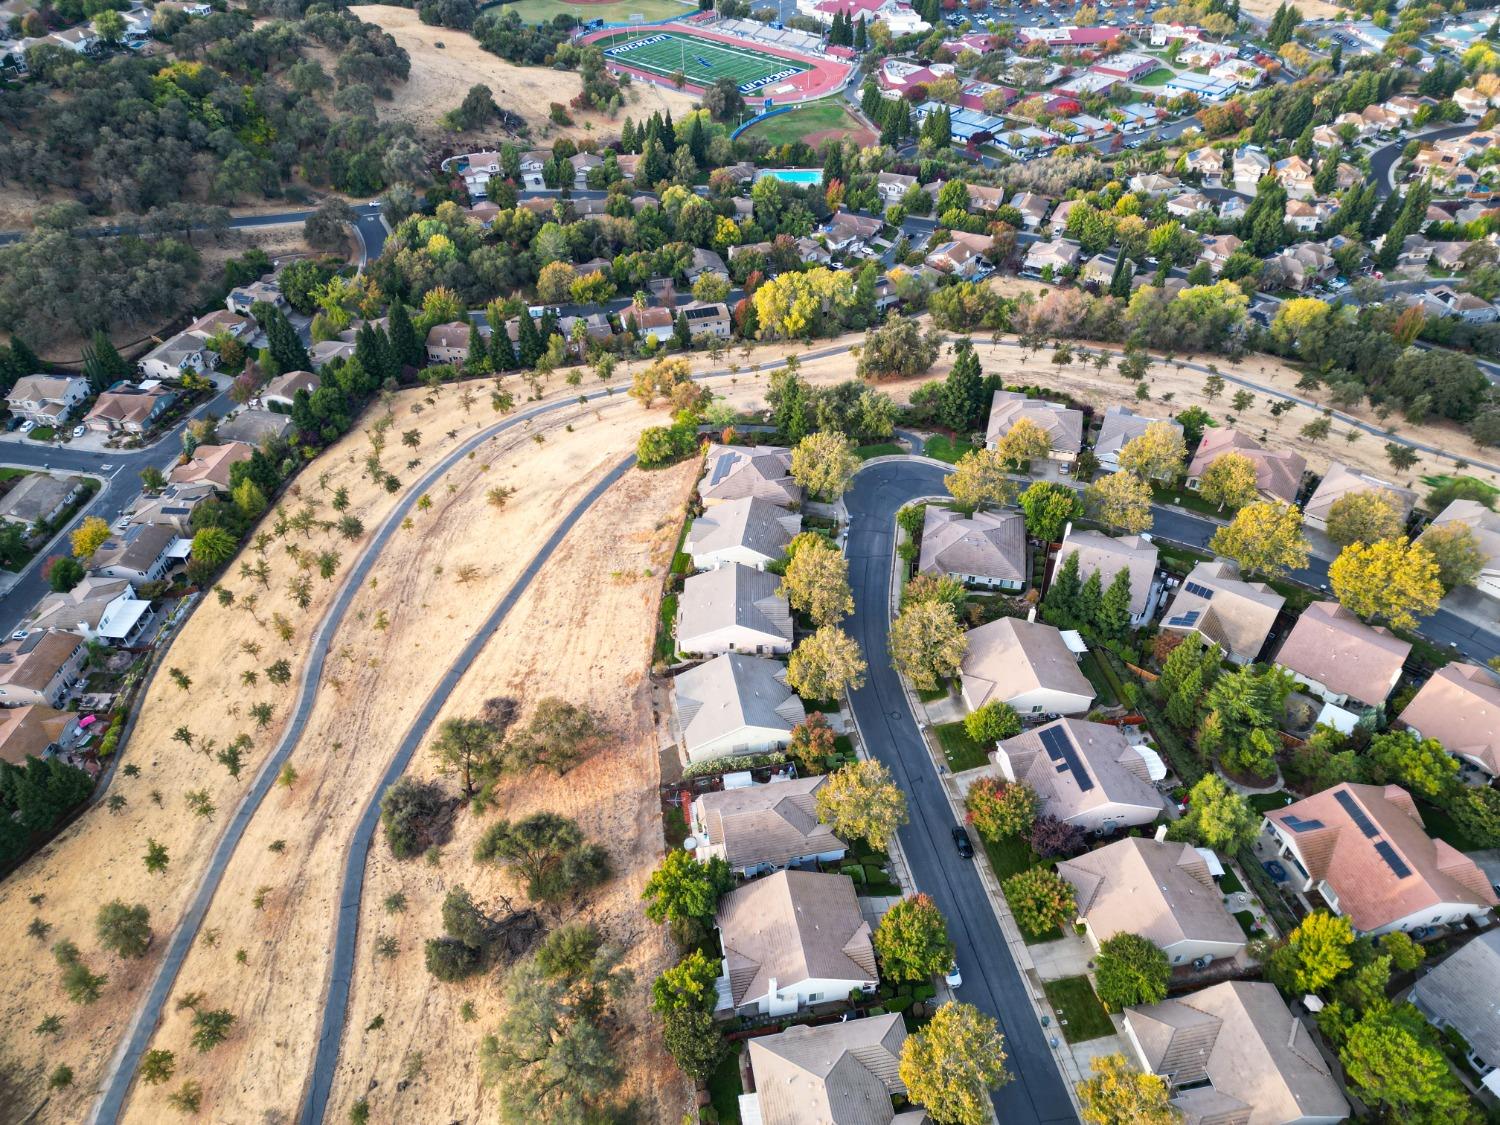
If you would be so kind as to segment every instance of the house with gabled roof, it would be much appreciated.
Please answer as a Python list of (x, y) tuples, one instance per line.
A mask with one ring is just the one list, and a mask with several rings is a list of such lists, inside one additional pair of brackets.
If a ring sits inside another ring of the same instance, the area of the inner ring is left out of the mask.
[(995, 450), (1000, 440), (1023, 418), (1033, 422), (1043, 430), (1050, 443), (1049, 458), (1070, 466), (1082, 448), (1083, 416), (1080, 410), (1065, 405), (1027, 397), (1024, 393), (998, 390), (994, 394), (987, 424), (986, 447)]
[(80, 717), (77, 713), (58, 710), (42, 704), (29, 704), (21, 706), (0, 709), (0, 760), (18, 767), (24, 767), (28, 758), (42, 758), (74, 735)]
[(1369, 626), (1336, 601), (1318, 601), (1305, 608), (1278, 651), (1275, 662), (1322, 699), (1335, 705), (1354, 704), (1373, 710), (1381, 708), (1398, 681), (1412, 646), (1382, 627)]
[(1333, 1125), (1348, 1118), (1351, 1108), (1308, 1028), (1291, 1012), (1272, 983), (1253, 981), (1228, 981), (1156, 1004), (1126, 1008), (1124, 1014), (1125, 1036), (1142, 1068), (1165, 1079), (1172, 1088), (1172, 1104), (1182, 1116), (1183, 1125)]
[(178, 538), (172, 527), (158, 524), (131, 524), (107, 538), (89, 559), (87, 565), (90, 573), (111, 577), (125, 578), (137, 585), (162, 579), (174, 563), (173, 547)]
[(746, 884), (727, 894), (719, 905), (717, 924), (723, 949), (723, 974), (718, 983), (717, 1014), (788, 1016), (817, 1003), (846, 1000), (853, 989), (872, 990), (878, 987), (878, 975), (869, 922), (862, 917), (852, 880), (848, 876), (805, 871), (783, 870)]
[(188, 485), (203, 482), (209, 483), (222, 492), (228, 492), (231, 487), (231, 467), (235, 464), (251, 460), (255, 450), (244, 442), (228, 441), (221, 444), (197, 446), (186, 461), (173, 467), (168, 476), (169, 484)]
[(1291, 888), (1305, 895), (1317, 893), (1333, 912), (1347, 918), (1357, 933), (1374, 935), (1486, 919), (1498, 900), (1493, 887), (1478, 864), (1443, 840), (1429, 837), (1411, 794), (1400, 786), (1344, 783), (1266, 814), (1266, 827), (1279, 856), (1293, 871)]
[(724, 859), (734, 872), (746, 878), (784, 868), (815, 867), (818, 862), (836, 862), (846, 854), (847, 846), (817, 815), (815, 796), (827, 779), (827, 774), (709, 792), (692, 799), (692, 832), (698, 843), (695, 855), (701, 862), (716, 857)]
[(971, 516), (930, 504), (925, 511), (918, 568), (921, 573), (948, 576), (966, 585), (1016, 592), (1024, 590), (1028, 582), (1029, 568), (1024, 516), (1018, 511), (977, 511)]
[(733, 652), (767, 655), (791, 652), (793, 631), (789, 600), (780, 591), (780, 579), (775, 575), (736, 562), (731, 564), (691, 576), (685, 580), (679, 603), (676, 631), (678, 647), (683, 653), (710, 654)]
[(71, 632), (48, 630), (33, 630), (16, 634), (0, 645), (0, 706), (37, 705), (60, 708), (73, 688), (81, 682), (86, 650), (82, 638)]
[(1107, 471), (1114, 472), (1119, 470), (1119, 453), (1126, 443), (1144, 434), (1151, 425), (1159, 423), (1169, 426), (1181, 436), (1183, 432), (1182, 425), (1173, 419), (1160, 419), (1136, 414), (1130, 407), (1115, 405), (1105, 410), (1094, 448), (1101, 467)]
[(1128, 571), (1131, 595), (1130, 609), (1132, 624), (1139, 625), (1145, 621), (1150, 604), (1150, 595), (1155, 575), (1159, 550), (1151, 541), (1139, 535), (1113, 537), (1098, 531), (1074, 529), (1070, 523), (1065, 532), (1055, 565), (1062, 567), (1070, 555), (1077, 554), (1079, 562), (1079, 574), (1085, 582), (1093, 572), (1099, 572), (1102, 585), (1106, 590), (1121, 571)]
[(807, 717), (801, 700), (786, 684), (786, 668), (775, 660), (728, 652), (678, 674), (673, 689), (681, 743), (689, 762), (762, 753), (787, 745), (792, 728)]
[(1419, 976), (1410, 993), (1410, 1001), (1435, 1028), (1457, 1032), (1466, 1048), (1465, 1057), (1479, 1078), (1481, 1086), (1492, 1095), (1500, 1095), (1500, 990), (1495, 987), (1500, 978), (1500, 929), (1492, 929), (1471, 940), (1438, 964)]
[(1441, 668), (1429, 678), (1400, 714), (1400, 720), (1420, 737), (1436, 739), (1451, 754), (1474, 765), (1493, 777), (1500, 776), (1500, 681), (1489, 668), (1467, 663), (1454, 663)]
[(708, 448), (705, 460), (705, 472), (699, 483), (699, 495), (706, 508), (735, 499), (756, 498), (787, 508), (798, 507), (802, 500), (802, 489), (791, 477), (791, 452), (788, 448), (772, 446), (731, 446), (712, 444)]
[(1023, 715), (1076, 714), (1088, 711), (1094, 697), (1093, 688), (1078, 666), (1078, 657), (1059, 630), (1049, 624), (1004, 617), (968, 631), (968, 647), (961, 665), (960, 681), (963, 699), (971, 711), (993, 700), (1007, 703)]
[(1500, 598), (1500, 515), (1475, 500), (1458, 499), (1449, 503), (1426, 530), (1461, 522), (1473, 532), (1483, 558), (1480, 573), (1474, 584), (1479, 591), (1493, 598)]
[(691, 557), (694, 570), (709, 570), (736, 563), (761, 569), (783, 557), (790, 542), (801, 530), (801, 516), (768, 501), (749, 496), (714, 505), (692, 521), (682, 549)]
[(84, 477), (55, 475), (45, 472), (31, 472), (19, 480), (0, 499), (0, 522), (15, 524), (30, 530), (36, 530), (63, 515), (82, 493), (86, 483)]
[(66, 420), (74, 408), (88, 397), (89, 389), (88, 381), (82, 377), (36, 374), (20, 377), (5, 397), (12, 415), (42, 426), (56, 426)]
[(86, 640), (99, 640), (105, 643), (129, 646), (137, 642), (149, 621), (150, 602), (138, 598), (129, 580), (87, 575), (69, 591), (50, 593), (43, 598), (25, 620), (26, 629), (53, 629), (77, 634)]
[(1099, 834), (1151, 823), (1163, 814), (1163, 805), (1151, 779), (1161, 760), (1148, 747), (1132, 744), (1115, 726), (1064, 717), (1000, 742), (992, 754), (992, 761), (1007, 781), (1027, 783), (1041, 800), (1039, 812)]
[(1227, 661), (1238, 665), (1253, 662), (1264, 646), (1286, 599), (1264, 583), (1242, 581), (1236, 563), (1226, 559), (1199, 562), (1186, 577), (1165, 613), (1161, 626), (1162, 630), (1199, 633), (1205, 642), (1219, 645)]
[(1335, 503), (1349, 495), (1364, 492), (1381, 493), (1392, 503), (1404, 519), (1414, 507), (1417, 497), (1415, 492), (1339, 462), (1333, 462), (1319, 484), (1303, 508), (1304, 524), (1326, 532), (1328, 515)]
[(1228, 453), (1237, 453), (1250, 459), (1256, 466), (1258, 491), (1264, 499), (1295, 503), (1306, 466), (1305, 457), (1287, 450), (1268, 450), (1252, 437), (1236, 429), (1217, 427), (1206, 431), (1188, 465), (1186, 484), (1189, 489), (1199, 490), (1204, 472), (1216, 459)]
[(1032, 243), (1025, 256), (1021, 272), (1023, 276), (1042, 277), (1050, 268), (1052, 276), (1056, 277), (1078, 266), (1082, 258), (1081, 244), (1060, 238), (1048, 241), (1037, 241)]
[(740, 1096), (740, 1119), (748, 1125), (927, 1125), (929, 1119), (923, 1110), (908, 1107), (897, 1112), (892, 1098), (907, 1092), (898, 1070), (907, 1032), (901, 1013), (889, 1013), (864, 1019), (816, 1026), (797, 1024), (780, 1033), (749, 1040), (749, 1060), (753, 1090)]

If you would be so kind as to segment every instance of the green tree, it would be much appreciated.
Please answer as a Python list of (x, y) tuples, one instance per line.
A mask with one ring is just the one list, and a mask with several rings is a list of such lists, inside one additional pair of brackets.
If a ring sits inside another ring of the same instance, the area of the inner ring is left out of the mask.
[(237, 540), (230, 531), (222, 527), (204, 527), (196, 532), (192, 540), (191, 555), (194, 562), (210, 569), (216, 568), (231, 559), (238, 548)]
[(1439, 582), (1446, 593), (1460, 586), (1475, 584), (1484, 567), (1485, 555), (1472, 528), (1459, 521), (1431, 525), (1418, 540), (1432, 555), (1437, 565)]
[(908, 1037), (903, 1045), (898, 1072), (911, 1100), (921, 1105), (931, 1117), (948, 1125), (984, 1125), (991, 1120), (992, 1109), (989, 1094), (1013, 1078), (1005, 1067), (1004, 1039), (995, 1021), (971, 1005), (952, 1001), (940, 1007), (926, 1026)]
[(46, 573), (49, 588), (55, 592), (65, 593), (73, 589), (85, 576), (85, 571), (81, 563), (69, 556), (59, 556), (51, 561)]
[(1354, 967), (1355, 937), (1348, 919), (1321, 911), (1307, 915), (1287, 937), (1286, 942), (1272, 953), (1266, 964), (1267, 977), (1287, 992), (1298, 995), (1321, 992)]
[(1410, 730), (1385, 732), (1372, 738), (1364, 756), (1365, 769), (1369, 780), (1376, 784), (1398, 784), (1420, 797), (1436, 801), (1450, 797), (1458, 787), (1459, 759), (1445, 750), (1441, 743), (1431, 738), (1420, 739)]
[(819, 820), (830, 825), (836, 834), (845, 840), (862, 839), (878, 850), (886, 847), (899, 827), (908, 821), (905, 795), (882, 763), (874, 759), (860, 759), (833, 772), (815, 794), (815, 803)]
[(959, 506), (971, 512), (987, 505), (998, 507), (1005, 505), (1015, 493), (1016, 485), (1010, 477), (1005, 457), (1001, 452), (977, 448), (962, 455), (955, 466), (953, 472), (944, 477), (944, 486)]
[(1043, 603), (1047, 611), (1048, 619), (1057, 622), (1070, 623), (1075, 620), (1082, 588), (1078, 552), (1068, 553), (1056, 571)]
[(455, 774), (459, 776), (464, 797), (471, 800), (486, 781), (497, 772), (499, 761), (500, 735), (493, 725), (479, 718), (450, 718), (443, 722), (431, 747), (439, 772), (445, 776)]
[(1468, 1120), (1472, 1116), (1469, 1096), (1453, 1075), (1443, 1055), (1420, 1031), (1420, 1015), (1376, 1006), (1365, 1014), (1350, 1030), (1338, 1054), (1353, 1088), (1363, 1102), (1387, 1107), (1392, 1119), (1427, 1125)]
[(671, 924), (674, 933), (684, 945), (699, 939), (716, 912), (719, 900), (733, 885), (733, 875), (725, 859), (716, 856), (702, 863), (681, 848), (671, 850), (649, 878), (641, 896), (646, 902), (646, 915), (653, 922)]
[(1188, 838), (1203, 846), (1231, 855), (1253, 842), (1259, 830), (1260, 817), (1244, 798), (1225, 783), (1218, 775), (1210, 773), (1201, 778), (1189, 792), (1188, 813), (1174, 826)]
[(861, 463), (850, 442), (841, 434), (821, 431), (805, 436), (792, 451), (791, 474), (794, 480), (813, 496), (824, 501), (835, 501), (847, 491)]
[(925, 894), (914, 894), (894, 904), (883, 916), (872, 938), (884, 979), (900, 981), (921, 981), (947, 971), (953, 959), (954, 947), (948, 936), (946, 922), (933, 900)]
[(808, 614), (816, 625), (832, 625), (854, 611), (853, 599), (848, 580), (848, 564), (844, 555), (819, 536), (798, 537), (788, 548), (790, 557), (779, 592), (789, 600), (793, 608)]
[(788, 660), (786, 676), (788, 685), (805, 698), (824, 700), (840, 699), (847, 691), (863, 686), (867, 667), (856, 641), (836, 625), (824, 625), (802, 639)]
[(152, 937), (148, 910), (143, 904), (127, 905), (118, 898), (101, 906), (96, 917), (96, 931), (101, 944), (123, 958), (131, 959), (144, 957)]
[(939, 401), (939, 418), (943, 424), (957, 433), (969, 433), (979, 425), (987, 404), (982, 369), (970, 339), (962, 338), (953, 344), (954, 362), (943, 385)]
[(599, 845), (588, 842), (577, 822), (556, 813), (538, 812), (514, 822), (502, 820), (490, 826), (475, 845), (475, 862), (500, 864), (513, 877), (523, 882), (529, 898), (540, 901), (555, 901), (603, 882), (611, 874), (607, 854)]
[(856, 372), (859, 377), (872, 380), (892, 378), (913, 378), (928, 371), (936, 361), (941, 347), (941, 336), (934, 328), (924, 334), (920, 324), (914, 317), (893, 317), (884, 324), (869, 331), (859, 357)]
[(673, 966), (665, 970), (652, 982), (651, 1008), (665, 1017), (686, 1010), (712, 1011), (716, 1002), (715, 983), (719, 974), (719, 962), (707, 955), (702, 948), (694, 948)]
[(976, 780), (965, 796), (966, 819), (986, 840), (995, 841), (1019, 836), (1031, 829), (1041, 805), (1036, 794), (1025, 782), (1006, 782), (996, 777), (984, 777)]
[(940, 681), (957, 675), (967, 648), (967, 637), (950, 606), (934, 601), (907, 606), (892, 623), (889, 630), (888, 647), (894, 668), (911, 679), (919, 691), (936, 691)]
[(990, 700), (964, 717), (964, 729), (972, 740), (982, 745), (990, 745), (1015, 736), (1021, 732), (1021, 721), (1019, 716), (1009, 704), (998, 700)]
[(1094, 621), (1095, 630), (1104, 638), (1114, 640), (1122, 639), (1129, 628), (1132, 596), (1130, 571), (1123, 567), (1116, 574), (1102, 594)]
[(1110, 1011), (1119, 1012), (1126, 1007), (1153, 1004), (1165, 999), (1171, 968), (1166, 953), (1141, 935), (1126, 932), (1117, 934), (1101, 943), (1096, 961), (1096, 986), (1099, 999)]
[(686, 1076), (696, 1082), (706, 1081), (715, 1071), (729, 1052), (722, 1035), (721, 1025), (710, 1011), (687, 1010), (675, 1013), (663, 1020), (663, 1043)]
[(1017, 499), (1024, 514), (1028, 532), (1037, 539), (1051, 543), (1060, 540), (1066, 525), (1082, 516), (1083, 504), (1076, 491), (1058, 483), (1047, 481), (1039, 481), (1030, 485)]
[(1218, 756), (1228, 769), (1262, 776), (1274, 770), (1275, 757), (1280, 745), (1276, 732), (1291, 685), (1290, 675), (1279, 669), (1249, 666), (1219, 676), (1207, 694), (1206, 703), (1208, 711), (1199, 729), (1199, 750), (1210, 756)]
[(138, 1072), (140, 1078), (146, 1085), (159, 1085), (169, 1081), (175, 1071), (175, 1053), (164, 1049), (153, 1049), (147, 1051), (143, 1056)]
[(1048, 866), (1036, 866), (1005, 879), (1003, 890), (1017, 924), (1029, 938), (1040, 938), (1078, 916), (1074, 887)]

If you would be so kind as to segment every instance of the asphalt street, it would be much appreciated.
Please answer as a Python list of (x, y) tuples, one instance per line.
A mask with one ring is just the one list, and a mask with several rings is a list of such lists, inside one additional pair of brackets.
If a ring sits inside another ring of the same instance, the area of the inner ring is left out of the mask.
[(902, 505), (919, 496), (943, 492), (941, 469), (921, 461), (882, 463), (860, 472), (846, 500), (851, 519), (847, 551), (856, 610), (847, 627), (861, 646), (870, 667), (866, 686), (850, 694), (850, 703), (868, 752), (887, 765), (908, 796), (911, 822), (898, 833), (916, 888), (932, 896), (948, 921), (963, 979), (957, 996), (995, 1018), (1005, 1036), (1009, 1070), (1015, 1077), (993, 1097), (999, 1121), (1007, 1125), (1077, 1121), (1070, 1099), (1032, 1005), (1027, 985), (1013, 960), (974, 863), (958, 856), (951, 834), (956, 821), (888, 654), (889, 599), (895, 514)]

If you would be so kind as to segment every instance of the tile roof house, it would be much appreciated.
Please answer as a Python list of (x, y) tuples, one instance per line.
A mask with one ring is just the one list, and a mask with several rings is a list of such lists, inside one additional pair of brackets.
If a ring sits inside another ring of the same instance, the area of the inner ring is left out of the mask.
[(24, 636), (14, 636), (0, 645), (0, 706), (37, 704), (60, 709), (71, 690), (81, 681), (86, 650), (82, 638), (71, 632), (39, 630), (27, 632)]
[(1163, 804), (1150, 779), (1152, 762), (1114, 726), (1065, 717), (1002, 741), (992, 753), (993, 761), (1007, 781), (1025, 781), (1040, 797), (1041, 812), (1099, 834), (1153, 822), (1163, 813)]
[(1263, 583), (1241, 581), (1237, 565), (1228, 559), (1199, 562), (1186, 577), (1165, 613), (1161, 627), (1167, 630), (1199, 633), (1205, 640), (1219, 645), (1227, 660), (1240, 665), (1254, 661), (1263, 648), (1286, 599)]
[(1023, 191), (1018, 193), (1009, 201), (1009, 205), (1017, 209), (1021, 215), (1023, 228), (1035, 230), (1042, 225), (1052, 204), (1051, 199), (1029, 192)]
[(1074, 714), (1088, 711), (1094, 697), (1093, 688), (1078, 667), (1078, 659), (1057, 629), (1050, 625), (1013, 618), (1002, 618), (968, 631), (968, 648), (961, 666), (961, 688), (964, 700), (971, 711), (993, 699), (1008, 703), (1023, 715)]
[(1301, 199), (1313, 194), (1314, 169), (1309, 162), (1298, 156), (1293, 155), (1274, 163), (1274, 174), (1285, 189), (1290, 197)]
[(1302, 293), (1319, 282), (1329, 280), (1337, 271), (1337, 263), (1324, 247), (1316, 243), (1301, 243), (1286, 249), (1266, 260), (1262, 285), (1268, 288), (1284, 287)]
[(170, 550), (178, 537), (172, 527), (158, 524), (131, 524), (122, 531), (110, 535), (88, 561), (88, 572), (102, 576), (126, 578), (136, 584), (157, 581), (164, 577), (174, 561)]
[(1205, 238), (1203, 242), (1203, 250), (1199, 259), (1209, 265), (1216, 275), (1233, 254), (1243, 246), (1243, 241), (1233, 234), (1223, 234)]
[(827, 781), (827, 774), (705, 793), (692, 799), (692, 832), (699, 841), (695, 856), (704, 862), (716, 856), (724, 859), (736, 873), (746, 878), (786, 867), (799, 867), (840, 860), (848, 848), (817, 816), (814, 794)]
[(801, 516), (767, 501), (748, 496), (714, 505), (692, 521), (682, 549), (690, 555), (695, 570), (708, 570), (736, 563), (761, 569), (784, 556), (788, 544), (801, 530)]
[(1487, 668), (1473, 664), (1456, 663), (1445, 666), (1432, 675), (1400, 714), (1401, 721), (1423, 738), (1435, 738), (1450, 753), (1473, 764), (1493, 777), (1500, 776), (1500, 680)]
[(775, 575), (736, 562), (688, 577), (683, 586), (676, 623), (678, 650), (690, 654), (748, 653), (765, 655), (791, 652), (793, 629), (788, 599), (779, 593), (780, 579)]
[(138, 599), (129, 580), (86, 575), (71, 591), (50, 593), (41, 600), (24, 622), (27, 629), (53, 629), (77, 634), (86, 640), (98, 640), (130, 647), (138, 640), (149, 619), (150, 602)]
[(949, 576), (967, 585), (1017, 592), (1026, 589), (1029, 567), (1024, 515), (1018, 511), (977, 512), (971, 517), (934, 505), (926, 507), (918, 569), (921, 573)]
[(848, 876), (804, 871), (781, 871), (738, 887), (723, 898), (716, 917), (724, 952), (718, 1011), (722, 1014), (738, 1013), (785, 1016), (816, 1003), (845, 1000), (854, 988), (874, 990), (879, 982), (869, 923), (861, 915), (852, 880)]
[(1266, 814), (1267, 828), (1280, 856), (1292, 867), (1291, 888), (1304, 893), (1315, 890), (1335, 913), (1348, 918), (1356, 933), (1375, 934), (1484, 919), (1498, 901), (1492, 885), (1476, 863), (1443, 840), (1428, 837), (1412, 796), (1402, 787), (1344, 783)]
[(1500, 598), (1500, 514), (1492, 511), (1475, 500), (1458, 499), (1451, 502), (1433, 521), (1429, 529), (1453, 523), (1465, 523), (1473, 532), (1484, 557), (1481, 572), (1474, 584), (1479, 591), (1493, 598)]
[(262, 302), (284, 310), (288, 304), (276, 280), (257, 279), (243, 286), (232, 288), (226, 296), (226, 311), (249, 317), (252, 307), (257, 303)]
[(1346, 701), (1359, 703), (1371, 708), (1380, 708), (1400, 678), (1402, 667), (1413, 646), (1384, 628), (1368, 626), (1337, 601), (1314, 602), (1303, 611), (1275, 657), (1276, 666), (1284, 668), (1327, 702), (1342, 706)]
[(266, 406), (279, 405), (290, 411), (294, 403), (296, 393), (300, 390), (305, 390), (310, 394), (321, 387), (321, 380), (316, 373), (305, 371), (294, 371), (277, 376), (269, 381), (259, 396)]
[(1070, 554), (1078, 554), (1080, 576), (1085, 580), (1095, 571), (1099, 572), (1105, 590), (1121, 570), (1129, 570), (1131, 596), (1130, 609), (1133, 623), (1138, 624), (1144, 621), (1150, 601), (1150, 594), (1158, 559), (1158, 549), (1152, 542), (1138, 535), (1114, 537), (1092, 530), (1074, 530), (1069, 524), (1057, 556), (1057, 566), (1062, 566)]
[(1119, 452), (1127, 442), (1143, 434), (1152, 425), (1159, 422), (1172, 428), (1180, 436), (1184, 433), (1181, 424), (1172, 419), (1159, 419), (1138, 415), (1129, 407), (1115, 405), (1105, 410), (1094, 448), (1101, 467), (1111, 472), (1119, 471)]
[(1263, 498), (1294, 503), (1298, 493), (1307, 461), (1298, 454), (1283, 450), (1267, 450), (1256, 440), (1238, 430), (1227, 428), (1212, 428), (1205, 433), (1188, 466), (1186, 485), (1195, 491), (1200, 487), (1202, 475), (1217, 458), (1227, 453), (1236, 453), (1247, 457), (1256, 465), (1258, 489)]
[(749, 1060), (754, 1090), (740, 1097), (740, 1120), (761, 1125), (922, 1125), (929, 1120), (923, 1110), (908, 1108), (898, 1112), (893, 1108), (893, 1095), (906, 1094), (897, 1069), (907, 1032), (901, 1013), (889, 1013), (860, 1020), (815, 1026), (797, 1024), (780, 1033), (749, 1040)]
[(876, 187), (881, 199), (888, 204), (899, 203), (910, 188), (917, 185), (917, 177), (887, 172), (880, 172), (877, 177)]
[(1189, 172), (1195, 172), (1207, 178), (1216, 178), (1223, 174), (1224, 164), (1222, 152), (1215, 148), (1205, 146), (1191, 151), (1186, 155), (1186, 167)]
[(1262, 150), (1246, 145), (1235, 150), (1232, 162), (1233, 180), (1242, 187), (1248, 186), (1253, 187), (1271, 169), (1271, 162)]
[(1383, 492), (1397, 507), (1403, 518), (1409, 514), (1416, 502), (1416, 493), (1338, 462), (1333, 462), (1317, 488), (1303, 507), (1304, 523), (1321, 531), (1326, 531), (1329, 512), (1337, 501), (1351, 494), (1363, 492)]
[(0, 760), (15, 766), (24, 766), (28, 757), (41, 758), (77, 731), (78, 714), (54, 709), (45, 705), (29, 704), (23, 706), (0, 709)]
[(1242, 928), (1227, 909), (1204, 856), (1190, 844), (1162, 839), (1127, 837), (1073, 859), (1058, 862), (1057, 873), (1075, 888), (1078, 911), (1094, 947), (1121, 933), (1137, 933), (1163, 950), (1173, 966), (1235, 957), (1248, 943)]
[(674, 685), (674, 695), (683, 748), (689, 762), (760, 753), (787, 745), (792, 728), (807, 716), (801, 701), (785, 684), (786, 669), (780, 663), (760, 657), (732, 653), (721, 655), (677, 675)]
[(168, 475), (168, 481), (173, 484), (186, 485), (206, 482), (214, 485), (219, 491), (228, 492), (231, 486), (230, 471), (234, 464), (249, 461), (254, 453), (253, 447), (245, 443), (231, 441), (221, 444), (197, 446), (187, 461), (174, 467)]
[(108, 434), (119, 432), (142, 434), (165, 412), (178, 397), (176, 393), (159, 386), (143, 387), (101, 393), (83, 420), (89, 431)]
[(1435, 1028), (1456, 1030), (1468, 1046), (1467, 1058), (1485, 1089), (1494, 1095), (1500, 1086), (1500, 992), (1495, 985), (1500, 979), (1500, 929), (1494, 929), (1473, 938), (1454, 953), (1419, 977), (1411, 991), (1410, 1000)]
[(1125, 1035), (1142, 1067), (1166, 1079), (1173, 1088), (1172, 1104), (1182, 1115), (1183, 1125), (1332, 1125), (1349, 1117), (1350, 1107), (1309, 1031), (1289, 1009), (1272, 983), (1253, 981), (1228, 981), (1154, 1005), (1125, 1009)]
[(217, 357), (207, 343), (220, 332), (238, 338), (255, 332), (257, 325), (223, 308), (200, 318), (147, 353), (137, 364), (141, 373), (149, 378), (176, 379), (189, 372), (204, 372), (216, 367)]
[(85, 480), (79, 476), (56, 476), (43, 472), (32, 472), (21, 478), (10, 490), (0, 497), (0, 521), (31, 529), (55, 519), (68, 509), (83, 491)]
[(801, 505), (802, 489), (790, 476), (791, 451), (785, 447), (765, 446), (729, 446), (713, 444), (708, 447), (705, 462), (705, 473), (698, 486), (701, 500), (708, 507), (727, 501), (751, 497), (789, 508)]
[(1083, 417), (1081, 410), (1029, 397), (1019, 392), (996, 390), (994, 394), (987, 424), (986, 445), (991, 451), (1021, 418), (1025, 418), (1037, 424), (1046, 434), (1051, 444), (1049, 458), (1069, 465), (1075, 460), (1082, 447)]
[(74, 407), (86, 399), (89, 393), (89, 381), (80, 377), (58, 376), (38, 374), (24, 376), (17, 380), (6, 396), (10, 412), (16, 417), (46, 426), (55, 426), (67, 419)]

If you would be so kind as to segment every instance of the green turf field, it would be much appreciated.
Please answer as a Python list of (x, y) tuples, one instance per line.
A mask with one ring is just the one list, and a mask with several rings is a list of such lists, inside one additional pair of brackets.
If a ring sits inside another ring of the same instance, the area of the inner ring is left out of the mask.
[(530, 24), (549, 23), (556, 15), (565, 14), (581, 21), (600, 19), (608, 23), (627, 23), (634, 15), (650, 21), (690, 15), (698, 10), (696, 5), (683, 4), (676, 0), (612, 0), (606, 3), (571, 3), (566, 0), (517, 0), (504, 5), (499, 11), (514, 11), (523, 22)]
[(746, 131), (745, 135), (762, 138), (772, 145), (788, 144), (827, 130), (846, 130), (852, 132), (862, 128), (839, 101), (827, 101), (807, 105), (759, 122)]
[(612, 61), (666, 78), (682, 73), (691, 84), (707, 86), (724, 76), (736, 80), (743, 94), (751, 94), (770, 89), (786, 78), (810, 69), (791, 60), (669, 31), (626, 32), (608, 41), (603, 53)]

